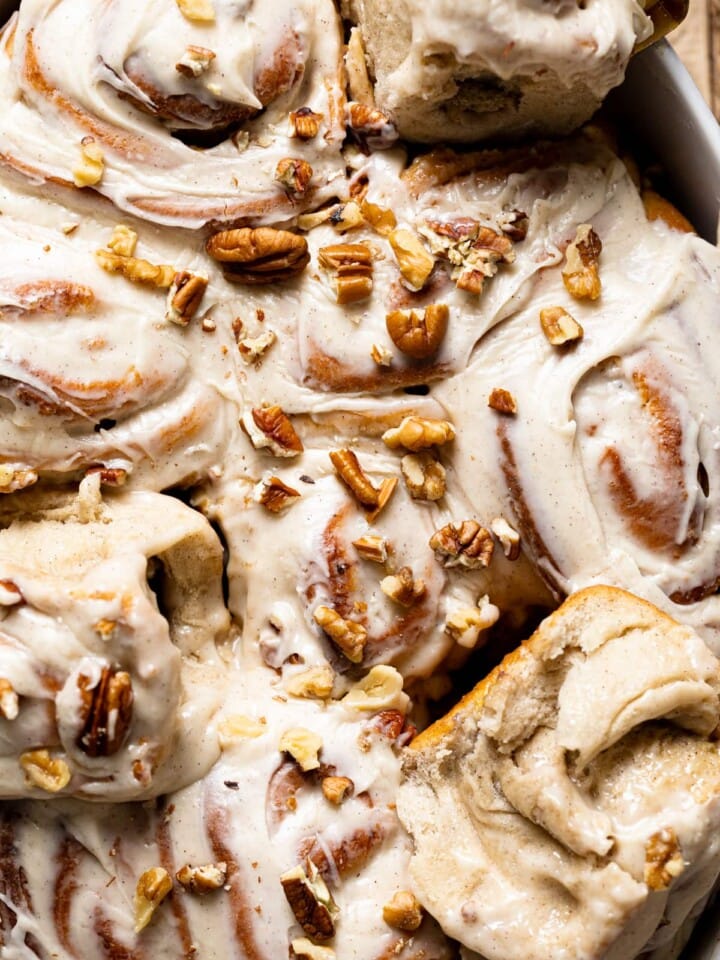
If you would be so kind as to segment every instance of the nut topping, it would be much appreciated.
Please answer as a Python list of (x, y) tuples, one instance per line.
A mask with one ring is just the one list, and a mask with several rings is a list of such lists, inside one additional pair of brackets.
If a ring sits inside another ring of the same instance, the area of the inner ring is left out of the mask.
[(184, 17), (190, 21), (195, 22), (210, 23), (215, 21), (215, 14), (212, 0), (176, 0), (177, 5)]
[(366, 57), (361, 30), (356, 26), (350, 30), (345, 57), (345, 65), (348, 82), (348, 89), (352, 100), (371, 105), (374, 105), (374, 92), (368, 73)]
[(329, 776), (322, 779), (321, 787), (323, 794), (328, 801), (337, 806), (341, 805), (352, 793), (354, 789), (354, 783), (350, 778), (334, 776)]
[(388, 238), (406, 285), (413, 291), (419, 291), (424, 287), (434, 267), (435, 260), (417, 235), (406, 229), (396, 229), (389, 234)]
[(461, 566), (470, 569), (484, 568), (490, 565), (494, 550), (494, 541), (491, 533), (474, 520), (467, 520), (456, 523), (449, 523), (434, 533), (429, 542), (429, 546), (433, 549), (439, 562), (445, 567)]
[(267, 448), (276, 457), (291, 458), (297, 456), (304, 451), (304, 447), (289, 418), (277, 404), (258, 408), (254, 408), (243, 415), (242, 424), (256, 449)]
[(490, 525), (491, 530), (502, 546), (505, 557), (509, 560), (513, 561), (517, 559), (520, 553), (520, 534), (502, 517), (498, 517), (493, 519)]
[(423, 919), (422, 907), (416, 897), (409, 891), (397, 891), (392, 898), (383, 908), (383, 919), (391, 927), (407, 932), (412, 932), (418, 929)]
[(208, 278), (203, 275), (194, 275), (186, 271), (175, 273), (168, 295), (166, 319), (180, 326), (187, 326), (199, 307), (208, 285)]
[(335, 933), (334, 920), (339, 911), (324, 881), (312, 860), (307, 860), (309, 877), (301, 864), (281, 875), (280, 880), (286, 897), (296, 919), (306, 934), (314, 940), (325, 941), (332, 939)]
[(148, 261), (134, 257), (121, 256), (110, 250), (100, 249), (95, 254), (99, 266), (107, 272), (120, 274), (132, 282), (157, 287), (161, 289), (168, 289), (172, 287), (176, 272), (173, 266), (165, 264), (153, 264)]
[(79, 188), (97, 185), (103, 178), (105, 165), (103, 151), (101, 147), (92, 136), (85, 136), (81, 142), (81, 155), (78, 163), (72, 172), (74, 184)]
[(480, 224), (471, 218), (461, 217), (451, 221), (428, 221), (421, 231), (428, 241), (433, 252), (448, 260), (452, 267), (451, 276), (458, 288), (474, 294), (481, 293), (486, 279), (493, 277), (498, 271), (500, 263), (514, 263), (515, 257), (512, 240), (506, 236)]
[(278, 514), (283, 512), (296, 503), (301, 497), (300, 492), (284, 483), (278, 476), (270, 476), (260, 484), (256, 500), (271, 513)]
[(204, 47), (189, 44), (184, 53), (175, 66), (176, 71), (185, 77), (190, 79), (198, 77), (209, 70), (216, 55), (212, 50)]
[(392, 210), (380, 206), (366, 200), (363, 200), (361, 204), (361, 211), (364, 218), (377, 233), (383, 236), (389, 236), (395, 229), (397, 225), (397, 220)]
[(226, 750), (231, 748), (243, 740), (256, 739), (264, 735), (266, 731), (265, 723), (243, 714), (234, 714), (223, 719), (218, 726), (218, 741), (221, 749)]
[(140, 877), (137, 882), (134, 900), (135, 914), (135, 932), (139, 933), (149, 924), (157, 908), (172, 890), (172, 880), (167, 870), (161, 867), (154, 867), (144, 872)]
[(313, 174), (313, 169), (306, 160), (294, 158), (283, 158), (277, 165), (275, 173), (275, 179), (285, 190), (291, 199), (301, 199), (308, 190)]
[(385, 345), (379, 344), (373, 344), (370, 353), (370, 355), (374, 362), (380, 367), (387, 368), (391, 366), (393, 357), (392, 352)]
[(444, 496), (446, 489), (446, 471), (443, 465), (427, 452), (405, 455), (401, 461), (401, 468), (408, 491), (413, 499), (423, 501), (437, 501)]
[(363, 559), (380, 564), (385, 564), (388, 557), (388, 546), (387, 542), (384, 538), (379, 536), (368, 535), (359, 538), (353, 541), (353, 545), (356, 549), (358, 553)]
[(323, 118), (322, 114), (315, 113), (308, 107), (303, 107), (295, 111), (290, 113), (291, 135), (302, 140), (311, 140), (318, 134), (320, 125)]
[(315, 733), (305, 728), (291, 728), (282, 734), (279, 744), (279, 750), (290, 754), (305, 772), (320, 768), (319, 753), (322, 747), (322, 739)]
[(108, 248), (118, 255), (125, 257), (130, 257), (134, 255), (138, 239), (138, 234), (132, 229), (122, 224), (118, 224), (114, 228), (110, 239), (107, 244)]
[(373, 667), (367, 675), (355, 684), (341, 701), (344, 706), (363, 712), (369, 712), (376, 713), (382, 710), (397, 710), (404, 714), (408, 707), (410, 698), (403, 691), (403, 677), (395, 668), (390, 666), (378, 665)]
[(268, 330), (256, 338), (246, 338), (238, 340), (238, 349), (241, 357), (246, 364), (254, 364), (259, 365), (264, 355), (276, 341), (277, 337), (274, 331)]
[(336, 960), (336, 956), (335, 951), (330, 948), (321, 946), (314, 944), (307, 938), (299, 938), (291, 941), (292, 956), (293, 960)]
[(254, 228), (245, 227), (218, 232), (206, 241), (206, 250), (211, 257), (221, 263), (225, 278), (230, 281), (252, 285), (268, 284), (292, 279), (303, 272), (310, 260), (306, 239), (289, 231), (266, 227)]
[(82, 728), (76, 742), (80, 750), (90, 757), (109, 757), (118, 752), (126, 740), (132, 720), (133, 698), (131, 678), (127, 672), (114, 670), (107, 666), (102, 669), (99, 680), (93, 687), (91, 678), (83, 674), (79, 674), (77, 682), (82, 702)]
[(426, 587), (422, 579), (415, 580), (410, 567), (404, 566), (394, 574), (386, 576), (381, 582), (381, 589), (385, 595), (398, 604), (405, 607), (410, 607), (422, 600), (426, 593)]
[(6, 678), (0, 678), (0, 713), (6, 720), (13, 720), (17, 718), (19, 710), (19, 698), (11, 683)]
[(515, 242), (521, 242), (526, 239), (527, 234), (529, 227), (529, 218), (527, 214), (522, 211), (516, 210), (503, 211), (497, 218), (498, 225), (503, 233)]
[(399, 426), (385, 431), (382, 438), (386, 445), (392, 449), (403, 447), (411, 451), (416, 452), (434, 446), (441, 446), (455, 439), (455, 431), (451, 423), (445, 420), (410, 416), (403, 419)]
[(367, 244), (361, 243), (331, 245), (319, 249), (318, 258), (320, 266), (329, 271), (334, 271), (335, 275), (334, 281), (337, 303), (342, 304), (357, 302), (370, 296), (373, 288), (372, 271), (372, 253)]
[(36, 471), (31, 469), (19, 469), (15, 468), (9, 464), (0, 464), (0, 494), (5, 494), (14, 492), (25, 488), (34, 484), (38, 481), (38, 475)]
[(517, 405), (514, 395), (509, 391), (503, 388), (494, 388), (489, 395), (487, 403), (489, 407), (500, 413), (513, 416), (517, 413)]
[(589, 224), (582, 224), (577, 229), (575, 240), (568, 245), (566, 252), (566, 260), (562, 270), (563, 282), (568, 292), (576, 299), (593, 301), (599, 298), (601, 291), (601, 283), (598, 266), (602, 245), (601, 240)]
[(667, 827), (652, 835), (646, 843), (646, 853), (644, 873), (644, 879), (649, 888), (655, 891), (666, 890), (672, 883), (685, 869), (685, 863), (675, 830), (671, 827)]
[(285, 688), (290, 695), (303, 698), (327, 700), (332, 696), (334, 677), (333, 669), (327, 664), (325, 665), (317, 666), (292, 676), (285, 682)]
[(352, 492), (356, 499), (364, 506), (370, 508), (376, 508), (379, 503), (380, 492), (365, 473), (353, 451), (346, 449), (342, 449), (330, 452), (329, 456), (338, 475)]
[(497, 606), (490, 602), (489, 597), (486, 595), (481, 597), (476, 607), (461, 608), (457, 610), (448, 617), (445, 626), (445, 632), (460, 646), (466, 649), (472, 649), (477, 643), (481, 632), (485, 631), (495, 624), (499, 618), (500, 612)]
[(61, 757), (54, 757), (46, 750), (42, 749), (27, 752), (22, 754), (18, 760), (23, 770), (28, 784), (50, 793), (56, 793), (64, 789), (71, 780), (71, 772), (67, 763)]
[(177, 881), (186, 889), (193, 894), (202, 895), (220, 889), (227, 883), (227, 862), (216, 863), (193, 867), (188, 864), (184, 865), (176, 874)]
[(397, 139), (398, 135), (396, 127), (387, 114), (370, 104), (353, 101), (349, 101), (346, 108), (348, 125), (358, 141), (362, 144), (366, 144), (372, 149), (382, 149), (390, 147)]
[(582, 326), (566, 311), (561, 306), (543, 308), (540, 312), (540, 322), (542, 330), (550, 344), (554, 346), (562, 346), (568, 343), (574, 342), (582, 338), (584, 334)]
[(332, 641), (351, 662), (358, 663), (362, 662), (364, 650), (367, 642), (367, 632), (364, 626), (358, 622), (342, 618), (336, 611), (329, 607), (322, 605), (316, 608), (313, 615), (315, 621)]
[(417, 311), (394, 310), (386, 316), (386, 324), (388, 332), (395, 346), (403, 353), (415, 360), (426, 360), (437, 352), (445, 336), (448, 324), (449, 310), (445, 304), (433, 304), (425, 308), (421, 316)]

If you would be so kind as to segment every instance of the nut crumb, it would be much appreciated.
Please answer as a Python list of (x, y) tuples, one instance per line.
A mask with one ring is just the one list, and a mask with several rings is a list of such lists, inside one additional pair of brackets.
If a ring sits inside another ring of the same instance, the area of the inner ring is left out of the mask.
[(517, 412), (517, 404), (514, 395), (509, 391), (503, 388), (494, 388), (489, 395), (487, 403), (489, 407), (502, 414), (514, 416)]

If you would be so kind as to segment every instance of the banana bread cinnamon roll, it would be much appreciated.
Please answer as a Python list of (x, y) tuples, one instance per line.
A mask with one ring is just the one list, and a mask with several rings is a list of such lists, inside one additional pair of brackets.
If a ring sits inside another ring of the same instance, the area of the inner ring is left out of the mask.
[[(230, 222), (250, 217), (280, 220), (333, 192), (331, 181), (343, 171), (339, 149), (345, 133), (339, 21), (331, 0), (316, 0), (279, 6), (259, 3), (239, 4), (224, 0), (91, 3), (75, 0), (58, 3), (26, 3), (5, 32), (0, 61), (0, 86), (3, 105), (3, 161), (30, 176), (103, 193), (122, 209), (161, 223), (197, 227), (211, 221)], [(275, 175), (279, 164), (294, 159), (309, 168), (311, 177), (301, 194), (290, 195)]]
[(449, 934), (489, 960), (567, 956), (615, 958), (677, 954), (682, 946), (675, 937), (685, 920), (708, 896), (719, 873), (720, 753), (716, 739), (720, 666), (696, 634), (645, 602), (615, 588), (597, 587), (576, 593), (450, 713), (414, 740), (406, 756), (397, 809), (415, 844), (411, 868), (416, 895)]

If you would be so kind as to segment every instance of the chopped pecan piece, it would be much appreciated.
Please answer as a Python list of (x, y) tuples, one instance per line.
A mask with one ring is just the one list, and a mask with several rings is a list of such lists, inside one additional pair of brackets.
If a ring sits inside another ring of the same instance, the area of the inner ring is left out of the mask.
[(503, 388), (494, 388), (489, 395), (487, 403), (489, 407), (500, 413), (513, 416), (517, 413), (517, 404), (514, 395), (509, 391)]
[(130, 257), (134, 255), (138, 239), (138, 235), (136, 231), (122, 224), (118, 224), (114, 228), (110, 239), (107, 244), (108, 248), (118, 255), (125, 257)]
[(644, 875), (645, 882), (651, 890), (659, 891), (668, 889), (672, 883), (685, 869), (685, 863), (675, 830), (671, 827), (667, 827), (652, 835), (646, 843), (646, 853)]
[(498, 218), (498, 225), (503, 233), (507, 236), (514, 242), (521, 242), (526, 239), (527, 234), (529, 227), (529, 218), (527, 214), (519, 210), (515, 209), (514, 210), (504, 211)]
[(602, 249), (601, 240), (589, 224), (582, 224), (577, 228), (575, 240), (567, 246), (566, 259), (562, 271), (563, 282), (568, 292), (576, 299), (593, 301), (599, 298), (601, 291), (601, 282), (599, 272), (599, 259)]
[(406, 229), (395, 229), (387, 236), (406, 285), (413, 291), (419, 291), (425, 286), (434, 267), (435, 259), (416, 234)]
[(376, 150), (388, 148), (394, 144), (398, 137), (397, 129), (387, 114), (370, 104), (351, 101), (347, 105), (347, 120), (349, 128), (360, 143)]
[(446, 472), (444, 466), (430, 454), (426, 452), (405, 455), (401, 461), (401, 468), (407, 488), (412, 498), (421, 501), (437, 501), (444, 496), (446, 489)]
[(92, 136), (87, 136), (82, 139), (80, 160), (72, 172), (75, 185), (80, 188), (97, 185), (103, 178), (105, 165), (103, 151), (101, 147)]
[(333, 271), (335, 275), (334, 279), (336, 299), (339, 304), (346, 304), (360, 301), (370, 296), (373, 288), (372, 271), (373, 273), (372, 253), (367, 244), (361, 243), (329, 245), (319, 250), (318, 259), (320, 266), (329, 271)]
[(82, 728), (76, 742), (78, 747), (90, 757), (109, 757), (118, 752), (126, 740), (132, 720), (133, 694), (130, 675), (126, 672), (104, 667), (95, 686), (91, 686), (92, 680), (84, 674), (80, 674), (77, 681), (82, 703)]
[(145, 871), (139, 878), (136, 887), (134, 900), (135, 916), (135, 932), (138, 933), (147, 927), (160, 903), (165, 899), (172, 889), (172, 880), (167, 870), (162, 867), (155, 867)]
[(584, 333), (582, 326), (566, 311), (562, 307), (557, 306), (541, 309), (540, 314), (540, 322), (542, 330), (550, 344), (554, 346), (562, 346), (568, 343), (577, 341), (583, 337)]
[(196, 78), (208, 71), (217, 55), (211, 50), (204, 47), (193, 45), (188, 45), (180, 60), (175, 65), (175, 70), (187, 78)]
[(462, 217), (452, 221), (428, 221), (421, 231), (428, 241), (434, 253), (439, 254), (452, 265), (451, 277), (459, 288), (474, 294), (481, 293), (485, 280), (494, 276), (497, 272), (501, 263), (512, 263), (515, 259), (513, 244), (509, 237), (480, 224), (471, 218)]
[(321, 786), (323, 794), (328, 801), (337, 806), (341, 805), (352, 793), (354, 789), (354, 782), (348, 777), (329, 776), (322, 779)]
[(208, 278), (202, 274), (195, 275), (185, 271), (175, 273), (168, 295), (166, 319), (180, 326), (187, 326), (197, 311), (199, 307), (208, 285)]
[(383, 537), (371, 535), (367, 535), (359, 538), (353, 541), (353, 545), (362, 558), (376, 563), (382, 564), (386, 563), (388, 556), (388, 547), (387, 542)]
[(299, 199), (303, 197), (309, 188), (313, 173), (311, 165), (306, 160), (295, 158), (284, 158), (278, 162), (275, 173), (275, 179), (283, 188), (292, 199)]
[(311, 108), (307, 107), (303, 107), (295, 111), (290, 113), (291, 135), (302, 140), (311, 140), (318, 134), (323, 115), (313, 112)]
[(412, 932), (418, 929), (423, 919), (423, 911), (419, 902), (412, 892), (403, 890), (395, 893), (390, 901), (383, 906), (383, 919), (389, 926), (407, 932)]
[(462, 566), (469, 569), (484, 568), (490, 564), (494, 550), (494, 541), (491, 533), (474, 520), (467, 520), (455, 523), (449, 523), (434, 533), (429, 542), (430, 547), (435, 551), (437, 559), (446, 567)]
[(253, 285), (268, 284), (292, 279), (303, 272), (310, 260), (306, 239), (289, 231), (266, 227), (254, 228), (245, 227), (217, 232), (206, 241), (206, 250), (210, 256), (221, 263), (224, 276), (228, 281)]
[(341, 234), (361, 226), (365, 223), (365, 219), (357, 202), (352, 199), (346, 203), (336, 205), (331, 211), (328, 221), (335, 231)]
[(289, 418), (277, 404), (258, 408), (254, 408), (244, 414), (242, 420), (242, 424), (256, 449), (267, 448), (276, 457), (291, 458), (297, 456), (304, 451), (304, 447)]
[(276, 341), (277, 337), (274, 331), (269, 330), (255, 338), (246, 338), (238, 340), (238, 349), (241, 357), (245, 363), (259, 365), (264, 355)]
[(176, 874), (177, 881), (191, 893), (201, 895), (220, 889), (226, 884), (228, 871), (226, 861), (197, 866), (184, 865)]
[(24, 753), (20, 756), (19, 761), (29, 785), (37, 787), (49, 793), (56, 793), (64, 789), (71, 780), (71, 771), (65, 760), (59, 757), (53, 757), (45, 748)]
[(168, 289), (172, 287), (176, 272), (173, 266), (165, 264), (153, 264), (148, 261), (134, 257), (128, 257), (119, 255), (110, 250), (100, 249), (95, 254), (99, 266), (107, 272), (120, 274), (132, 282), (157, 287), (161, 289)]
[(449, 316), (449, 310), (446, 304), (432, 304), (425, 308), (421, 316), (417, 311), (396, 310), (386, 315), (386, 327), (393, 342), (400, 351), (415, 360), (424, 360), (436, 354), (446, 334)]
[(334, 610), (324, 605), (316, 607), (313, 616), (316, 622), (332, 641), (351, 662), (356, 663), (362, 662), (364, 650), (367, 642), (367, 632), (364, 626), (358, 622), (343, 618)]
[(314, 667), (300, 673), (295, 674), (286, 681), (285, 688), (290, 695), (298, 697), (325, 700), (331, 698), (334, 681), (334, 674), (332, 668), (327, 664)]
[(405, 607), (410, 607), (421, 601), (426, 594), (426, 587), (422, 579), (415, 580), (410, 567), (406, 566), (400, 569), (394, 574), (386, 576), (381, 582), (381, 589), (385, 595), (398, 604)]
[(502, 517), (498, 517), (491, 520), (490, 529), (499, 541), (502, 547), (506, 558), (512, 561), (516, 560), (519, 556), (520, 552), (520, 534)]
[(403, 676), (392, 666), (378, 665), (371, 668), (368, 674), (355, 684), (351, 688), (341, 702), (346, 706), (362, 712), (369, 712), (376, 713), (383, 710), (398, 710), (404, 714), (409, 704), (409, 696), (403, 692)]
[(17, 694), (10, 681), (4, 678), (0, 678), (0, 714), (8, 720), (13, 720), (17, 718), (19, 710), (19, 699)]
[(306, 934), (314, 940), (323, 942), (332, 939), (335, 933), (334, 921), (338, 913), (338, 909), (322, 877), (312, 861), (307, 860), (308, 876), (301, 864), (281, 875), (280, 880), (286, 897), (296, 919)]
[(299, 492), (285, 483), (278, 476), (270, 476), (260, 484), (257, 496), (258, 502), (270, 512), (276, 514), (283, 512), (297, 502), (302, 497)]
[(435, 446), (441, 446), (455, 439), (455, 430), (449, 421), (437, 419), (410, 416), (403, 419), (399, 426), (388, 430), (382, 435), (383, 442), (392, 449), (403, 447), (411, 451), (415, 452)]
[(445, 631), (459, 646), (471, 650), (477, 643), (481, 632), (487, 630), (498, 621), (500, 613), (499, 608), (490, 602), (489, 597), (486, 595), (481, 597), (476, 607), (461, 608), (452, 613), (446, 620)]
[(377, 233), (383, 236), (387, 237), (394, 231), (397, 226), (397, 221), (393, 211), (375, 204), (364, 199), (361, 204), (361, 211), (364, 218)]
[(378, 366), (386, 368), (391, 366), (393, 357), (392, 352), (386, 346), (379, 344), (373, 344), (369, 355)]

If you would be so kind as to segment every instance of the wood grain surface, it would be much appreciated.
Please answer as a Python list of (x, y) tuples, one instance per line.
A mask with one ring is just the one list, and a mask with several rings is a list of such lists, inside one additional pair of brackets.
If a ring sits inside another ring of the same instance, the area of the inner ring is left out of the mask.
[(720, 0), (690, 0), (690, 11), (684, 23), (670, 36), (670, 40), (690, 72), (700, 90), (714, 111), (716, 116), (720, 119)]

